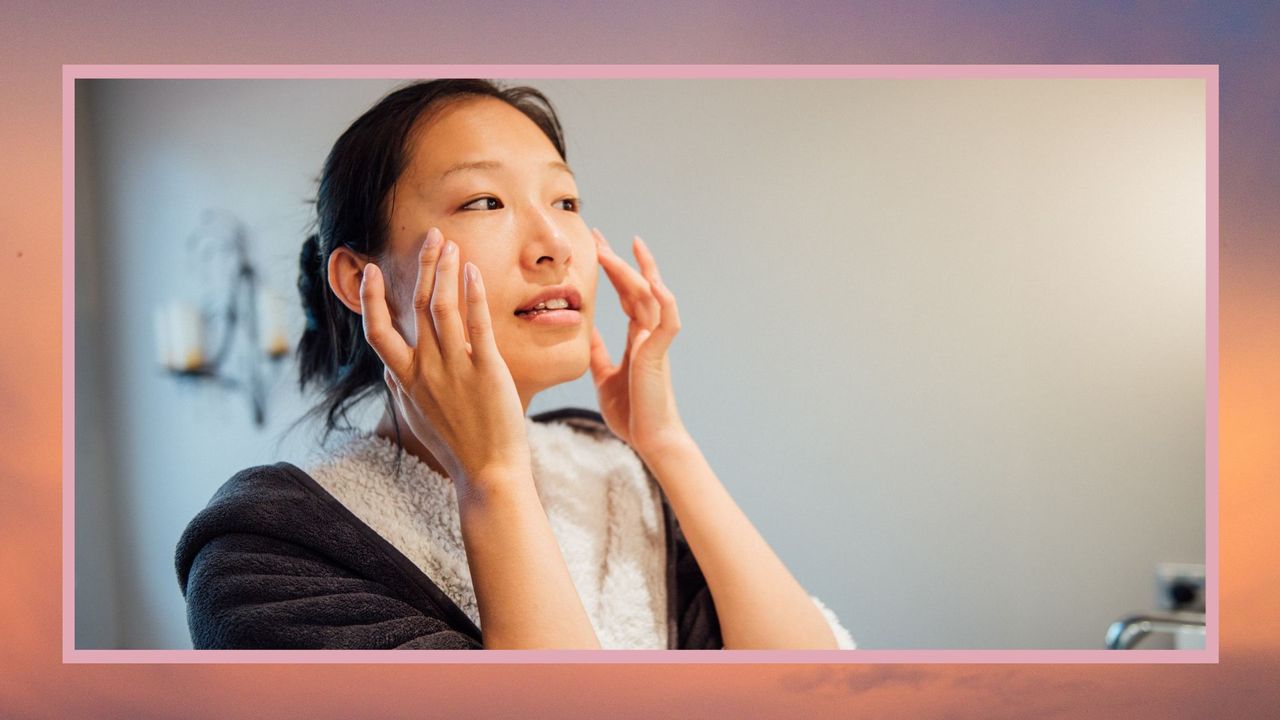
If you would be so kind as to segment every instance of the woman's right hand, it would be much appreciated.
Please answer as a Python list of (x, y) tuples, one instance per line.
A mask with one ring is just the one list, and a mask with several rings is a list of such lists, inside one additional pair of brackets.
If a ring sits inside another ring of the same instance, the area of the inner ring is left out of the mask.
[[(370, 262), (364, 269), (360, 292), (364, 335), (385, 366), (384, 376), (401, 415), (414, 433), (454, 480), (460, 498), (477, 489), (476, 483), (492, 477), (531, 477), (531, 462), (522, 405), (510, 372), (496, 346), (484, 288), (478, 269), (471, 262), (460, 272), (458, 245), (443, 239), (440, 229), (432, 227), (421, 249), (413, 300), (417, 345), (410, 346), (392, 324), (380, 268)], [(458, 305), (459, 275), (463, 273), (467, 313), (466, 332)]]

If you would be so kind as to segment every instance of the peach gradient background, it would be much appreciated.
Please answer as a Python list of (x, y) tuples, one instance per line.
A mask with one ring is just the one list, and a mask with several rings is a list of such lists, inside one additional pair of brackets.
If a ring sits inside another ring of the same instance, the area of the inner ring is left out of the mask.
[[(458, 3), (456, 8), (393, 2), (346, 16), (292, 1), (256, 8), (238, 2), (236, 11), (94, 4), (93, 13), (63, 2), (0, 11), (0, 128), (5, 157), (0, 179), (0, 298), (7, 313), (0, 357), (0, 400), (6, 412), (0, 458), (0, 716), (9, 717), (374, 717), (493, 713), (571, 717), (727, 714), (732, 717), (878, 715), (892, 709), (912, 717), (1264, 717), (1279, 703), (1280, 567), (1272, 558), (1280, 543), (1280, 218), (1273, 199), (1280, 194), (1280, 85), (1274, 73), (1280, 9), (1224, 5), (1113, 12), (1103, 3), (1015, 10), (970, 3), (966, 12), (940, 7), (848, 9), (840, 3), (757, 3), (667, 15), (641, 10), (597, 10), (585, 2), (541, 8), (513, 3)], [(1208, 63), (1221, 65), (1220, 532), (1221, 664), (1197, 666), (911, 666), (830, 666), (174, 665), (61, 665), (60, 660), (61, 313), (60, 90), (63, 63), (602, 63)]]

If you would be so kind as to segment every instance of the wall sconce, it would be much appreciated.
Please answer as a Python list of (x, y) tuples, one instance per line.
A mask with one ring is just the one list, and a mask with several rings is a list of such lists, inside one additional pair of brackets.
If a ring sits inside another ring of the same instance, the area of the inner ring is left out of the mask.
[[(285, 303), (278, 295), (260, 292), (258, 274), (249, 258), (247, 229), (243, 223), (229, 213), (210, 210), (205, 212), (203, 222), (188, 240), (187, 251), (198, 257), (202, 267), (217, 267), (219, 261), (231, 260), (230, 294), (224, 306), (206, 312), (189, 302), (174, 300), (162, 303), (154, 313), (157, 358), (164, 370), (179, 380), (209, 383), (237, 392), (246, 392), (251, 403), (255, 426), (260, 427), (265, 423), (267, 389), (264, 380), (264, 366), (278, 371), (279, 363), (291, 353), (285, 326)], [(237, 333), (247, 340), (246, 369), (243, 375), (232, 375), (227, 368)], [(218, 343), (209, 344), (206, 339), (209, 315), (224, 318)]]

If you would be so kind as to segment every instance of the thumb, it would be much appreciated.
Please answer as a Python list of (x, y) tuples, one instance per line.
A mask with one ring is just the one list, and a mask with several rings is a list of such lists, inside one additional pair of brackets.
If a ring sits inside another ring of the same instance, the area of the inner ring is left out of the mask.
[(635, 365), (641, 351), (644, 346), (645, 342), (651, 335), (651, 330), (645, 329), (638, 332), (631, 343), (630, 352), (630, 360), (632, 365)]
[(590, 344), (590, 370), (594, 378), (598, 381), (606, 377), (615, 369), (606, 347), (597, 327), (593, 326)]

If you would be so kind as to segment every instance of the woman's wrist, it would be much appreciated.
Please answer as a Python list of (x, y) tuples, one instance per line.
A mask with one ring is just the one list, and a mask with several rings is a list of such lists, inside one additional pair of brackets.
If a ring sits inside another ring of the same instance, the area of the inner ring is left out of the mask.
[(459, 489), (459, 516), (462, 536), (482, 624), (484, 646), (488, 649), (599, 649), (599, 643), (550, 525), (528, 469), (501, 470), (492, 468)]
[(682, 425), (652, 438), (647, 442), (633, 448), (644, 463), (657, 474), (668, 467), (685, 463), (690, 458), (700, 454), (700, 449)]
[(530, 464), (515, 463), (508, 465), (496, 465), (463, 474), (459, 482), (455, 483), (459, 505), (492, 504), (527, 498), (531, 496), (536, 499), (536, 492)]

